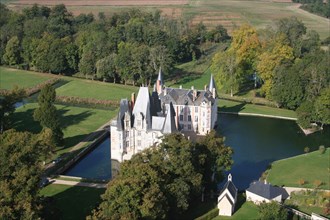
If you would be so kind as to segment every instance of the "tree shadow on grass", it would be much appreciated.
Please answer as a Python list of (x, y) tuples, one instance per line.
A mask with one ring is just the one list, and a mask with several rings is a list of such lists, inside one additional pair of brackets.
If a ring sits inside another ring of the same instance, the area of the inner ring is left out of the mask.
[[(220, 107), (218, 107), (218, 111), (225, 112), (230, 112), (237, 113), (245, 109), (245, 107), (246, 103), (238, 103), (237, 105), (231, 106), (225, 106), (227, 105)], [(221, 101), (222, 100), (218, 101), (221, 102)]]
[(58, 108), (57, 112), (60, 117), (61, 128), (64, 129), (70, 126), (72, 126), (80, 123), (88, 118), (95, 113), (92, 113), (94, 112), (87, 110), (76, 114), (64, 115), (69, 111), (68, 107), (63, 108), (59, 109)]
[(97, 208), (101, 201), (101, 196), (105, 191), (105, 189), (101, 189), (85, 187), (75, 186), (70, 187), (66, 186), (55, 185), (51, 185), (47, 187), (57, 188), (55, 190), (59, 191), (50, 197), (47, 197), (48, 202), (43, 211), (43, 215), (44, 219), (57, 219), (84, 219), (90, 214), (93, 209)]
[[(11, 120), (13, 122), (12, 127), (13, 128), (18, 131), (22, 131), (20, 132), (27, 131), (33, 133), (39, 133), (42, 129), (42, 128), (39, 122), (38, 122), (33, 119), (33, 115), (34, 109), (29, 109), (23, 112), (16, 112), (12, 115)], [(25, 107), (20, 107), (23, 108)]]

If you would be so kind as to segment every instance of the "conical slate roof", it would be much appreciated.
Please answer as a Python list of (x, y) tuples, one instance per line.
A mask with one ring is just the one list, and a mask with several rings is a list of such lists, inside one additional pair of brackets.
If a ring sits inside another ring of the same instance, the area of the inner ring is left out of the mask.
[(151, 126), (151, 121), (150, 102), (150, 96), (149, 92), (148, 87), (140, 87), (137, 97), (134, 107), (133, 111), (133, 115), (135, 116), (139, 114), (142, 114), (145, 119), (147, 120), (147, 125), (149, 129)]
[(168, 104), (166, 104), (167, 114), (165, 120), (163, 131), (164, 134), (168, 134), (173, 133), (177, 131), (175, 123), (175, 118), (174, 120), (175, 113), (174, 108), (172, 103)]
[(213, 74), (211, 74), (210, 82), (208, 87), (210, 92), (212, 93), (213, 87), (215, 90), (215, 92), (217, 96), (217, 90), (214, 78), (213, 79)]
[(161, 67), (160, 67), (158, 75), (157, 81), (160, 81), (160, 85), (165, 85), (163, 83), (163, 79)]

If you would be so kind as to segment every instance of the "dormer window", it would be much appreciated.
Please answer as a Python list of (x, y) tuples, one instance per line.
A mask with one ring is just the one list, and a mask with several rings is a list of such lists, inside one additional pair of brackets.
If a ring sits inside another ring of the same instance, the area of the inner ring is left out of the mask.
[(140, 119), (138, 119), (137, 122), (137, 127), (141, 127), (142, 123)]

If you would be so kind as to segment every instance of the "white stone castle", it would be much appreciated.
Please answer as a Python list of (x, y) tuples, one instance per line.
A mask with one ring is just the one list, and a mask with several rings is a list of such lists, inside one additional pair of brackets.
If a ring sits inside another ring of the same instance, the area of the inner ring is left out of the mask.
[(163, 135), (176, 132), (180, 132), (189, 137), (195, 137), (199, 135), (205, 135), (217, 125), (217, 95), (216, 88), (213, 76), (211, 76), (209, 86), (205, 86), (204, 90), (197, 90), (192, 87), (191, 89), (173, 88), (169, 88), (165, 87), (162, 77), (162, 73), (160, 69), (158, 78), (151, 96), (148, 87), (140, 87), (136, 100), (134, 94), (132, 94), (131, 100), (123, 99), (120, 102), (120, 108), (117, 118), (111, 122), (111, 153), (113, 176), (119, 169), (119, 163), (124, 160), (128, 160), (135, 154), (155, 144), (160, 143)]

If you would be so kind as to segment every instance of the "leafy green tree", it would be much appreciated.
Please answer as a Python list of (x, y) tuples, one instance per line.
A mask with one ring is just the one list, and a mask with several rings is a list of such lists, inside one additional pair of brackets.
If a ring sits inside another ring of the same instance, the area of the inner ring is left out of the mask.
[(259, 219), (262, 220), (266, 219), (269, 220), (286, 220), (287, 218), (287, 211), (278, 203), (274, 201), (273, 201), (269, 203), (263, 202), (258, 206), (259, 212)]
[(97, 73), (97, 77), (103, 79), (104, 81), (109, 79), (112, 78), (114, 83), (116, 83), (116, 56), (118, 56), (114, 53), (106, 57), (97, 61), (96, 63)]
[(315, 104), (315, 111), (316, 117), (318, 122), (321, 122), (321, 126), (323, 129), (323, 125), (326, 124), (330, 124), (330, 87), (323, 89), (319, 97), (316, 99)]
[(50, 130), (43, 130), (43, 132), (37, 135), (32, 134), (28, 132), (17, 132), (12, 129), (4, 132), (0, 137), (0, 219), (38, 219), (42, 206), (39, 191), (40, 190), (39, 185), (43, 168), (42, 161), (44, 161), (48, 153), (45, 152), (51, 152), (51, 143), (49, 143), (52, 134)]
[(62, 132), (56, 108), (54, 105), (56, 94), (55, 89), (49, 83), (42, 88), (38, 97), (38, 101), (39, 107), (35, 109), (33, 117), (34, 117), (34, 120), (39, 121), (42, 127), (45, 128), (49, 128), (53, 133), (52, 137), (53, 139), (52, 140), (55, 145), (59, 146), (63, 144), (63, 132)]
[(15, 110), (15, 103), (22, 101), (22, 100), (26, 95), (25, 90), (17, 87), (14, 88), (14, 89), (0, 97), (0, 124), (1, 122), (0, 133), (1, 133), (5, 130), (9, 129), (11, 127), (11, 123), (10, 119)]
[(67, 10), (64, 4), (58, 4), (60, 5), (55, 5), (51, 10), (50, 14), (47, 28), (48, 32), (58, 38), (62, 38), (66, 36), (70, 36), (72, 33), (72, 28), (71, 28), (73, 17), (71, 13)]
[(17, 36), (13, 36), (8, 42), (5, 49), (5, 54), (4, 52), (3, 58), (6, 64), (10, 65), (14, 65), (19, 64), (21, 59), (20, 54), (20, 44), (19, 40)]
[(310, 126), (311, 121), (314, 119), (314, 103), (309, 101), (305, 101), (298, 107), (296, 111), (297, 113), (297, 119), (298, 117), (297, 123), (301, 125), (304, 128), (309, 128)]
[(242, 73), (243, 72), (238, 63), (236, 59), (235, 53), (232, 52), (232, 50), (228, 50), (225, 52), (220, 52), (215, 55), (212, 60), (212, 63), (211, 68), (212, 72), (215, 76), (216, 81), (217, 81), (221, 88), (225, 90), (225, 92), (230, 92), (231, 96), (235, 93), (239, 91), (239, 88), (241, 84), (244, 79), (242, 78), (244, 77)]

